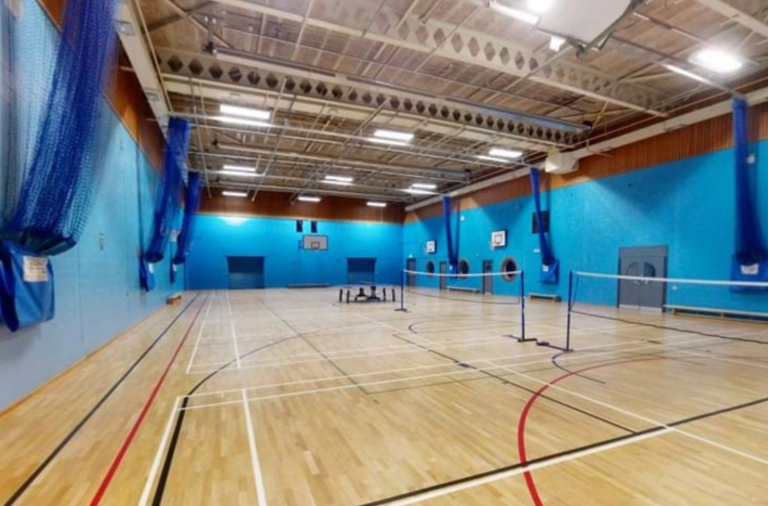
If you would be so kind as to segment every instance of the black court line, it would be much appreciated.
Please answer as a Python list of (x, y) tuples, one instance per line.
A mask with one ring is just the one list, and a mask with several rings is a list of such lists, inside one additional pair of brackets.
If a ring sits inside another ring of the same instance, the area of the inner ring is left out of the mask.
[(529, 460), (525, 466), (521, 463), (517, 463), (487, 471), (430, 486), (358, 505), (359, 506), (383, 506), (398, 501), (482, 479), (538, 464), (547, 462), (581, 452), (609, 445), (626, 440), (633, 439), (660, 431), (670, 427), (677, 427), (710, 418), (752, 407), (768, 402), (768, 396), (760, 399), (686, 418), (660, 426), (653, 427), (633, 433), (608, 439), (602, 441)]
[[(520, 324), (520, 320), (502, 320), (488, 319), (488, 321), (493, 322), (489, 325), (484, 324), (480, 325), (475, 325), (467, 327), (456, 327), (436, 329), (432, 329), (421, 332), (434, 333), (452, 331), (464, 331), (481, 330), (488, 327), (494, 327), (512, 324)], [(419, 333), (416, 329), (417, 326), (435, 322), (444, 322), (447, 320), (462, 320), (465, 318), (448, 318), (446, 319), (438, 319), (417, 321), (408, 326), (408, 330), (412, 333), (418, 335)]]
[(23, 482), (2, 506), (11, 506), (15, 504), (26, 491), (86, 424), (146, 357), (156, 346), (186, 311), (198, 298), (201, 294), (197, 294), (167, 326), (132, 364), (116, 381), (99, 400), (56, 447), (37, 467), (27, 479)]
[[(513, 302), (504, 302), (498, 301), (498, 302), (478, 300), (455, 299), (455, 298), (446, 297), (435, 295), (430, 295), (409, 290), (405, 290), (406, 293), (424, 297), (451, 301), (468, 303), (477, 304), (496, 305), (509, 306), (521, 306), (521, 301)], [(514, 296), (506, 296), (512, 298)], [(480, 293), (478, 296), (482, 296)]]
[[(460, 367), (474, 370), (489, 377), (497, 379), (506, 385), (512, 386), (532, 394), (536, 394), (536, 391), (514, 382), (497, 374), (492, 373), (485, 370), (479, 369), (469, 364), (438, 351), (413, 342), (401, 336), (393, 334), (395, 338), (408, 342), (453, 362), (456, 365)], [(553, 398), (541, 393), (540, 397), (554, 403), (602, 422), (629, 433), (634, 434), (634, 430), (590, 412)]]

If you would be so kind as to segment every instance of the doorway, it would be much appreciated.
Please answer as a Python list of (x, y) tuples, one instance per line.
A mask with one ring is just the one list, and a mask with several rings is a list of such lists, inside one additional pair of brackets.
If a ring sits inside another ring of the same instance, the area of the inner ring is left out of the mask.
[(417, 263), (416, 258), (408, 258), (406, 264), (406, 269), (411, 272), (407, 273), (406, 285), (410, 287), (416, 287), (416, 274), (411, 273), (416, 271)]
[(446, 261), (441, 261), (439, 267), (439, 272), (441, 275), (439, 278), (439, 290), (447, 290), (447, 281), (448, 279), (446, 275), (448, 272), (448, 265)]
[(484, 275), (482, 279), (482, 290), (483, 294), (493, 294), (493, 276), (489, 275), (493, 272), (493, 260), (484, 260), (482, 266)]
[[(620, 248), (619, 255), (619, 275), (647, 278), (666, 278), (667, 270), (668, 246), (659, 246), (657, 247), (634, 247)], [(666, 284), (662, 282), (657, 282), (637, 280), (622, 280), (619, 283), (618, 307), (623, 308), (662, 311), (666, 300)]]
[(228, 271), (228, 285), (230, 290), (251, 289), (265, 289), (264, 272), (265, 257), (246, 257), (234, 256), (232, 257), (227, 257)]

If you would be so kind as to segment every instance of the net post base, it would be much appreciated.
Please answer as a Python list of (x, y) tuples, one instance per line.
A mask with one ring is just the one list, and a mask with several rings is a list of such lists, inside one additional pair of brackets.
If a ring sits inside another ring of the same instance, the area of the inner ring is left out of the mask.
[(542, 341), (536, 340), (536, 344), (537, 346), (546, 347), (560, 351), (565, 352), (570, 352), (575, 351), (571, 348), (567, 347), (563, 347), (551, 344), (547, 341)]

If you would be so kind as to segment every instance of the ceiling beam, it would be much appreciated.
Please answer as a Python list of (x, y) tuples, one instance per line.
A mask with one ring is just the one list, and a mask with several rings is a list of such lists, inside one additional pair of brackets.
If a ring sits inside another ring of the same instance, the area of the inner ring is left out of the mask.
[[(381, 9), (377, 14), (383, 19), (368, 31), (352, 27), (358, 9), (376, 12), (377, 3), (364, 0), (329, 0), (327, 8), (340, 23), (334, 23), (311, 17), (306, 19), (302, 15), (276, 8), (253, 3), (247, 0), (216, 0), (219, 4), (302, 24), (352, 37), (365, 39), (448, 59), (478, 66), (519, 77), (526, 77), (531, 81), (580, 95), (656, 116), (665, 117), (665, 113), (649, 108), (659, 97), (659, 93), (651, 88), (628, 83), (619, 83), (615, 77), (563, 60), (550, 64), (550, 71), (529, 75), (540, 65), (540, 59), (528, 48), (478, 32), (465, 29), (457, 29), (455, 25), (434, 20), (423, 21), (413, 15), (401, 17), (390, 8)], [(589, 83), (586, 87), (576, 83)], [(446, 34), (453, 34), (446, 40)]]
[(722, 0), (696, 0), (701, 4), (717, 12), (730, 20), (748, 28), (763, 37), (768, 38), (768, 25), (759, 19), (750, 14), (745, 12)]

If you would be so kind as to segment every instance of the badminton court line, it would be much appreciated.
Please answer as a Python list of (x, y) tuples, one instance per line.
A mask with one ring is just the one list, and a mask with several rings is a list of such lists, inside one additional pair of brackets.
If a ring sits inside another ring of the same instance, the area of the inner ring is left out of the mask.
[(205, 314), (203, 317), (196, 341), (186, 369), (186, 374), (190, 374), (201, 340), (203, 333), (205, 327), (206, 327), (209, 314), (212, 303), (212, 301), (216, 296), (217, 292), (214, 292), (212, 296), (209, 299), (206, 310)]
[(237, 337), (231, 307), (229, 293), (227, 290), (226, 295), (227, 308), (230, 330), (233, 341), (235, 357), (238, 369), (242, 368), (241, 367), (240, 353), (238, 348)]
[(245, 416), (246, 428), (248, 435), (249, 448), (253, 470), (254, 480), (256, 488), (258, 501), (258, 506), (267, 506), (267, 502), (262, 470), (260, 465), (253, 424), (246, 391), (242, 389), (242, 402)]

